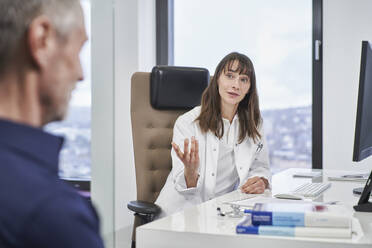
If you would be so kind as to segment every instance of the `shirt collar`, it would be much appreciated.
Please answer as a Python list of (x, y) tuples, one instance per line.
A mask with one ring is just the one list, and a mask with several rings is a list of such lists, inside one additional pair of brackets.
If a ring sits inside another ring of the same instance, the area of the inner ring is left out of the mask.
[(2, 144), (18, 150), (28, 155), (45, 163), (48, 169), (52, 170), (54, 173), (58, 173), (58, 169), (59, 153), (62, 147), (64, 139), (61, 137), (55, 136), (48, 133), (39, 128), (36, 128), (26, 125), (9, 121), (8, 120), (0, 119), (0, 144)]
[[(237, 113), (236, 113), (233, 118), (232, 122), (230, 123), (232, 124), (238, 120), (239, 118)], [(222, 117), (223, 122), (226, 123), (230, 124), (229, 120), (225, 118)]]
[(232, 123), (236, 122), (239, 118), (238, 115), (238, 113), (236, 113), (233, 119)]

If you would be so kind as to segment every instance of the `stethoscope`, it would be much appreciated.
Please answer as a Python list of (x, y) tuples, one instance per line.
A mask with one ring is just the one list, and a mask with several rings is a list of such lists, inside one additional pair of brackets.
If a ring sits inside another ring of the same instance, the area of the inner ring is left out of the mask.
[(233, 204), (231, 203), (229, 204), (232, 210), (231, 211), (223, 212), (220, 207), (217, 207), (217, 215), (223, 217), (228, 216), (226, 217), (236, 218), (240, 218), (246, 215), (244, 212), (245, 209), (247, 209), (247, 207), (244, 207), (244, 209), (241, 209), (242, 206), (241, 206), (237, 204)]

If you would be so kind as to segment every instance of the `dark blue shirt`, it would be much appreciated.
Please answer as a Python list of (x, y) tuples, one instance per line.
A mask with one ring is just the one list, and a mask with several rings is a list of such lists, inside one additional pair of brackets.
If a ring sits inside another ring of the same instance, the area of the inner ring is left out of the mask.
[(39, 248), (47, 247), (52, 248), (86, 248), (103, 247), (103, 242), (99, 235), (99, 224), (97, 215), (91, 204), (77, 193), (74, 188), (58, 178), (58, 165), (59, 153), (63, 143), (63, 139), (52, 135), (36, 128), (3, 120), (0, 119), (0, 247), (18, 248), (22, 247)]

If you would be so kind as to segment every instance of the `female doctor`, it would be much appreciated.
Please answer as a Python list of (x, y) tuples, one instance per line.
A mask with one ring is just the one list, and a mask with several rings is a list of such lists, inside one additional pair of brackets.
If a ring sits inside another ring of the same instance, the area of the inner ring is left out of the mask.
[(263, 193), (265, 189), (270, 187), (271, 174), (269, 164), (267, 147), (262, 129), (262, 120), (260, 114), (254, 67), (250, 59), (242, 54), (234, 52), (224, 57), (217, 67), (213, 78), (203, 94), (201, 105), (182, 115), (176, 120), (173, 132), (173, 138), (171, 155), (172, 159), (172, 169), (162, 190), (156, 202), (162, 209), (161, 217), (181, 210), (189, 206), (201, 203), (239, 188), (243, 193), (258, 194)]

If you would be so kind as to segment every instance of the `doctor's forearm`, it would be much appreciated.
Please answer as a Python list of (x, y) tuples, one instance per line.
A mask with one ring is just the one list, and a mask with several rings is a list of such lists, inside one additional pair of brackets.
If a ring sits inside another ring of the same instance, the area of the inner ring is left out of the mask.
[(196, 187), (198, 180), (199, 176), (198, 172), (192, 171), (193, 172), (189, 172), (185, 170), (184, 175), (185, 175), (185, 179), (187, 188), (189, 188)]

